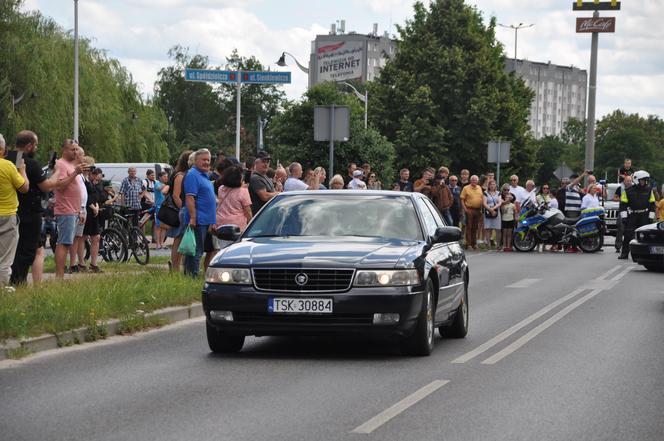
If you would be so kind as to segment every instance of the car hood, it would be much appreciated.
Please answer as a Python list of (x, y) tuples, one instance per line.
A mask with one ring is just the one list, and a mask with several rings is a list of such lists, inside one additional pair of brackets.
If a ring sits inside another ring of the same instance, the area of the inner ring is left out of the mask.
[(639, 232), (648, 231), (658, 231), (662, 234), (664, 235), (664, 230), (658, 230), (658, 224), (660, 223), (664, 223), (664, 221), (658, 221), (660, 222), (656, 222), (645, 225), (635, 230), (635, 231)]
[(424, 242), (369, 238), (348, 237), (338, 238), (314, 237), (275, 237), (273, 238), (260, 238), (244, 239), (227, 247), (215, 257), (212, 266), (288, 267), (307, 268), (321, 267), (364, 268), (404, 268), (411, 267), (414, 260), (421, 255)]

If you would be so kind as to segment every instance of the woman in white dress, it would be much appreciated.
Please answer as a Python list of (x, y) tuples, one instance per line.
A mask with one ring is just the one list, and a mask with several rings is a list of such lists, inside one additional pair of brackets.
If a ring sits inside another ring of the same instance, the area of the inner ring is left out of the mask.
[(502, 204), (502, 199), (497, 189), (497, 185), (495, 180), (492, 180), (487, 183), (487, 189), (484, 193), (483, 199), (484, 225), (484, 232), (485, 242), (490, 249), (492, 232), (495, 232), (496, 236), (496, 246), (498, 246), (501, 230), (501, 216), (500, 207)]

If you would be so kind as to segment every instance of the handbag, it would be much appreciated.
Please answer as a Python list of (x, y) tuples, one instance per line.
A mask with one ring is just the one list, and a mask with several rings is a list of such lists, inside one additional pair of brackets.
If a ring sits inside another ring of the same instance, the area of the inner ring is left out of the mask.
[(180, 244), (178, 248), (178, 253), (187, 256), (195, 256), (196, 252), (196, 242), (195, 233), (193, 227), (188, 226), (185, 231)]
[(171, 227), (172, 228), (176, 228), (180, 226), (179, 213), (179, 209), (175, 203), (172, 194), (168, 194), (163, 201), (157, 214), (157, 219), (162, 223)]
[[(494, 209), (494, 210), (493, 214), (483, 206), (482, 207), (482, 212), (486, 218), (491, 218), (489, 219), (496, 218), (498, 215), (498, 209)], [(493, 209), (497, 203), (497, 202), (494, 197), (488, 194), (488, 192), (484, 192), (484, 193), (487, 198), (491, 198), (494, 203), (492, 207)]]

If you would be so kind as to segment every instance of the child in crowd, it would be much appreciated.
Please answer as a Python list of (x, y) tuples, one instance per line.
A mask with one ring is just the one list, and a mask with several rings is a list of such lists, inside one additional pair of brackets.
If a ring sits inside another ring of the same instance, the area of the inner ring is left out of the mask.
[(513, 197), (509, 191), (509, 187), (507, 188), (503, 188), (501, 196), (502, 195), (504, 201), (500, 208), (501, 212), (502, 241), (504, 253), (513, 251), (512, 246), (512, 239), (515, 222), (515, 206), (513, 202)]

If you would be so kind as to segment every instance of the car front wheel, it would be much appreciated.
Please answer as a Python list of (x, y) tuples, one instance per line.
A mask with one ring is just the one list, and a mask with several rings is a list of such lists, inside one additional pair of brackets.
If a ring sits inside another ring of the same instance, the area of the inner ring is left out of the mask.
[(434, 320), (435, 314), (434, 293), (433, 282), (427, 279), (426, 289), (423, 299), (421, 311), (413, 334), (403, 340), (401, 344), (402, 352), (407, 355), (422, 356), (427, 356), (431, 354), (434, 344)]
[(244, 335), (232, 335), (221, 332), (215, 327), (206, 321), (206, 329), (208, 344), (211, 351), (215, 353), (234, 353), (239, 352), (242, 348), (244, 343), (245, 337)]
[(444, 337), (461, 338), (465, 338), (468, 332), (469, 320), (468, 295), (468, 284), (464, 282), (464, 293), (455, 315), (454, 320), (451, 325), (438, 327), (440, 335)]

